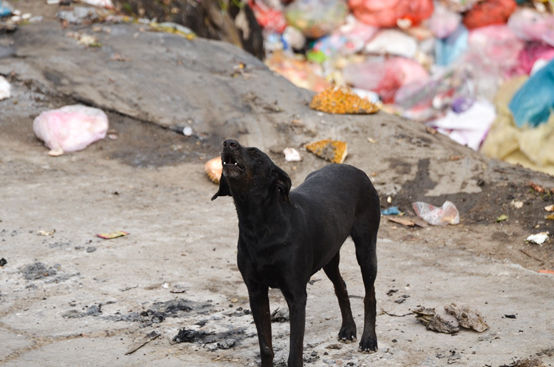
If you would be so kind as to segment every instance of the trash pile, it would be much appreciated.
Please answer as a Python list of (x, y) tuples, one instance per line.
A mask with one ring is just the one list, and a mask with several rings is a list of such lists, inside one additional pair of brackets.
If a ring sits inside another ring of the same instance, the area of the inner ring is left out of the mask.
[(462, 144), (496, 158), (554, 174), (554, 118), (550, 112), (554, 106), (554, 7), (553, 1), (495, 0), (300, 0), (289, 1), (268, 0), (249, 0), (249, 4), (263, 28), (268, 66), (297, 85), (320, 93), (334, 86), (351, 87), (353, 92), (371, 102), (381, 102), (383, 110), (422, 122)]

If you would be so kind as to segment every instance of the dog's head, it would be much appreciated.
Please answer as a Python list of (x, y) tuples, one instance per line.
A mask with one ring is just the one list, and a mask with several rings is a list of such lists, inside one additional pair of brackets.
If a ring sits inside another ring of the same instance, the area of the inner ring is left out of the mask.
[(291, 185), (291, 181), (287, 173), (277, 166), (273, 162), (267, 155), (258, 149), (253, 147), (243, 147), (235, 140), (224, 140), (221, 158), (223, 166), (223, 171), (218, 192), (212, 197), (212, 201), (219, 196), (229, 196), (254, 194), (259, 195), (275, 196), (282, 200), (287, 201)]

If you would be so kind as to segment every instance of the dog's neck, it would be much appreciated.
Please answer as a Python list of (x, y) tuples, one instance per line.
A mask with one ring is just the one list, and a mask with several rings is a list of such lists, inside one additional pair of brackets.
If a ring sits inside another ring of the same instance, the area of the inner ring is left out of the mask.
[[(253, 197), (247, 194), (233, 194), (233, 198), (239, 220), (239, 236), (246, 237), (250, 240), (255, 240), (260, 241), (274, 236), (273, 228), (281, 228), (288, 220), (292, 208), (289, 203), (281, 201), (277, 196), (273, 197)], [(270, 225), (259, 226), (260, 218), (264, 218), (263, 222)]]

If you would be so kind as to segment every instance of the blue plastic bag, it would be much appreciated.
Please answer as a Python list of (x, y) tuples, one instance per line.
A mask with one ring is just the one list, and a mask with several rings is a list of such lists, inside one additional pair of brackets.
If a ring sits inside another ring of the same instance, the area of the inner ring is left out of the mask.
[(461, 24), (455, 31), (445, 38), (436, 40), (435, 51), (435, 57), (437, 65), (444, 66), (449, 65), (461, 56), (466, 50), (468, 46), (468, 38), (469, 34), (467, 29)]
[(554, 106), (554, 60), (552, 60), (529, 78), (515, 94), (509, 104), (509, 108), (512, 113), (517, 126), (521, 127), (527, 124), (535, 127), (543, 123), (547, 122)]

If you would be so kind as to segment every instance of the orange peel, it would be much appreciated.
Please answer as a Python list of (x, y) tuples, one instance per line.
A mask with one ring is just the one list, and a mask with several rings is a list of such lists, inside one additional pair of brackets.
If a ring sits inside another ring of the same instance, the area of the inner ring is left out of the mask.
[(347, 155), (347, 143), (342, 141), (327, 139), (317, 141), (309, 144), (305, 147), (307, 150), (319, 157), (325, 159), (334, 163), (343, 163)]
[(320, 111), (332, 114), (371, 114), (379, 111), (379, 106), (365, 99), (346, 89), (335, 87), (330, 87), (315, 95), (310, 103), (310, 108)]
[(206, 173), (211, 181), (217, 184), (219, 184), (220, 178), (222, 174), (222, 166), (221, 157), (216, 157), (206, 162), (204, 168)]

